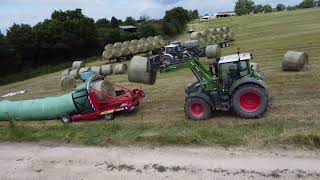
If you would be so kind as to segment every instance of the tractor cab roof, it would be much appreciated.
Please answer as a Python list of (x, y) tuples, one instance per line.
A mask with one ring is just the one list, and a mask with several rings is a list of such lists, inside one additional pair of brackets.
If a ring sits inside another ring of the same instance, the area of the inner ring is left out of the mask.
[[(238, 54), (233, 54), (235, 55), (230, 55), (221, 57), (219, 61), (219, 64), (221, 64), (233, 62), (239, 61), (239, 57)], [(240, 54), (240, 61), (250, 60), (252, 56), (250, 53), (244, 53)]]
[(179, 44), (172, 44), (165, 46), (165, 48), (173, 48), (179, 46)]

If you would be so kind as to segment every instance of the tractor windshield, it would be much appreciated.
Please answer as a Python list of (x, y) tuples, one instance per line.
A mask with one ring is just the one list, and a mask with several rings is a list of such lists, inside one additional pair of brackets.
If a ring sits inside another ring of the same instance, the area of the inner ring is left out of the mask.
[[(234, 67), (237, 66), (238, 61), (233, 62), (228, 63), (220, 64), (221, 74), (221, 79), (228, 79), (231, 75), (232, 72), (231, 71), (230, 67)], [(240, 74), (241, 77), (245, 76), (249, 74), (248, 68), (247, 61), (241, 61), (241, 65)]]

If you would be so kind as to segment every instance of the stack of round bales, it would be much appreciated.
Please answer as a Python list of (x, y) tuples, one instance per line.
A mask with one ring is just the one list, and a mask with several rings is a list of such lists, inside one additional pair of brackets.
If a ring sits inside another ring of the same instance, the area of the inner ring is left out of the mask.
[(105, 46), (104, 50), (105, 50), (102, 55), (102, 59), (105, 60), (110, 60), (113, 56), (113, 51), (114, 47), (113, 44), (109, 44)]
[(284, 56), (282, 63), (282, 67), (283, 71), (299, 71), (303, 68), (306, 63), (308, 63), (308, 55), (305, 53), (304, 52), (288, 51)]
[(62, 76), (61, 80), (60, 81), (60, 86), (61, 90), (71, 90), (75, 88), (76, 86), (76, 78), (70, 75), (65, 75), (67, 76)]

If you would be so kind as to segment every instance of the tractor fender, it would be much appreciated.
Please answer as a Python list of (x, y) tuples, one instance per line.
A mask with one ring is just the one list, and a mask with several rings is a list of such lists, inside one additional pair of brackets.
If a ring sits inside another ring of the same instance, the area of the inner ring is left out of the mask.
[(174, 57), (170, 54), (165, 53), (163, 56), (167, 56), (171, 58), (172, 59), (174, 59)]
[(193, 98), (200, 98), (204, 100), (210, 105), (211, 109), (215, 109), (215, 106), (213, 101), (210, 97), (210, 96), (204, 93), (198, 92), (196, 93), (192, 93), (186, 97), (186, 100)]
[(267, 89), (267, 86), (265, 82), (261, 80), (255, 79), (244, 79), (246, 80), (241, 80), (237, 82), (232, 85), (229, 91), (229, 95), (232, 95), (235, 90), (236, 89), (241, 86), (245, 84), (255, 84), (260, 86), (265, 89)]

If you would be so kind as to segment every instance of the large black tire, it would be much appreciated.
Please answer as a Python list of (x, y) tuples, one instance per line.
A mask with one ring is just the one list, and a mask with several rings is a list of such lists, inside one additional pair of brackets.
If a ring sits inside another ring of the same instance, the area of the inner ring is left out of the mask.
[(166, 66), (167, 66), (171, 65), (174, 60), (170, 57), (166, 55), (165, 55), (163, 56), (162, 56), (160, 60), (162, 63), (163, 64)]
[(265, 88), (262, 87), (254, 84), (247, 84), (241, 86), (234, 91), (232, 96), (231, 99), (231, 105), (233, 110), (235, 114), (243, 118), (258, 118), (262, 116), (267, 110), (268, 106), (268, 94)]
[(188, 98), (185, 103), (184, 110), (188, 118), (195, 120), (205, 120), (209, 119), (212, 115), (212, 111), (210, 106), (205, 100), (201, 98), (194, 97), (192, 98)]

